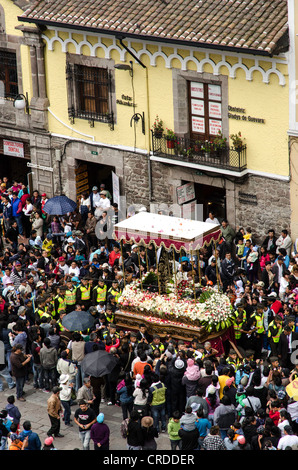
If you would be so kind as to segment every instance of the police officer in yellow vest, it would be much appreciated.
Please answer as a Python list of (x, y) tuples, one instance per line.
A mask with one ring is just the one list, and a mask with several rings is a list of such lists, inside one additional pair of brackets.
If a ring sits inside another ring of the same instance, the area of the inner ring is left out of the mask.
[(113, 280), (112, 282), (112, 286), (111, 287), (108, 291), (108, 293), (114, 296), (115, 298), (116, 303), (118, 303), (118, 301), (121, 295), (121, 290), (119, 288), (119, 284), (117, 280)]
[(243, 330), (242, 327), (244, 323), (244, 320), (242, 314), (239, 314), (239, 315), (235, 317), (233, 325), (235, 338), (237, 344), (240, 345), (241, 345), (241, 338)]
[(255, 351), (255, 359), (261, 359), (261, 354), (263, 345), (265, 329), (264, 326), (264, 306), (260, 303), (258, 303), (257, 306), (256, 311), (250, 317), (255, 318), (256, 322), (256, 326)]
[(104, 281), (104, 279), (100, 277), (98, 280), (98, 285), (94, 287), (93, 291), (92, 292), (92, 305), (97, 305), (101, 302), (106, 302), (107, 298), (107, 286)]
[(48, 318), (52, 316), (50, 314), (46, 312), (45, 303), (45, 299), (41, 298), (38, 298), (36, 302), (37, 304), (35, 311), (36, 318), (39, 320), (44, 317), (46, 317)]
[(238, 356), (236, 351), (234, 349), (230, 349), (229, 354), (226, 361), (227, 364), (233, 367), (235, 373), (242, 364), (242, 362)]
[(150, 348), (152, 351), (153, 352), (149, 354), (153, 354), (154, 352), (154, 351), (158, 350), (161, 354), (164, 353), (165, 349), (165, 347), (163, 343), (162, 344), (161, 339), (159, 335), (155, 334), (153, 337), (153, 341), (150, 344)]
[(93, 281), (87, 276), (86, 276), (81, 280), (81, 284), (77, 287), (76, 294), (76, 303), (84, 307), (85, 311), (86, 309), (87, 311), (91, 304), (91, 295), (92, 283)]
[(278, 345), (281, 333), (282, 333), (282, 318), (278, 315), (276, 315), (273, 320), (268, 326), (268, 338), (271, 350), (270, 355), (271, 356), (278, 356)]
[(55, 316), (58, 317), (59, 317), (61, 311), (66, 309), (65, 299), (65, 295), (66, 287), (64, 286), (58, 286), (56, 290), (56, 295), (53, 300), (54, 300), (54, 306)]
[(69, 313), (75, 310), (76, 300), (76, 287), (72, 281), (67, 281), (66, 286), (65, 294), (64, 298), (65, 302), (65, 307), (66, 313)]

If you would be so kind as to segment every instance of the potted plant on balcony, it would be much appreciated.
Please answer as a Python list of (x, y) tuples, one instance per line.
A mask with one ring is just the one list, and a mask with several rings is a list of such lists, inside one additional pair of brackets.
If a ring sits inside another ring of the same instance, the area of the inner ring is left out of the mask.
[(210, 157), (211, 149), (211, 144), (213, 143), (209, 142), (211, 141), (205, 140), (202, 145), (201, 148), (202, 152), (203, 151), (206, 158)]
[(161, 138), (163, 134), (164, 130), (164, 125), (163, 120), (160, 119), (158, 115), (156, 115), (156, 117), (152, 127), (152, 131), (153, 131), (155, 137), (157, 138)]
[(238, 133), (232, 134), (231, 133), (230, 138), (232, 141), (233, 146), (236, 151), (239, 152), (242, 150), (243, 146), (244, 145), (242, 136), (240, 130)]
[(227, 147), (227, 138), (223, 136), (222, 132), (220, 131), (218, 131), (218, 133), (214, 140), (213, 139), (214, 148), (216, 155), (218, 158), (225, 156)]
[(167, 148), (171, 149), (175, 148), (175, 144), (176, 136), (174, 132), (170, 129), (167, 128), (166, 130), (166, 134)]

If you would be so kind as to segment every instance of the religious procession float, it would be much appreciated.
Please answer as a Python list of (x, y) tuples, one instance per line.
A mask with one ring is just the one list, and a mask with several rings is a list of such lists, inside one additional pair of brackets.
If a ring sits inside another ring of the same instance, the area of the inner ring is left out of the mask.
[[(189, 341), (195, 338), (200, 342), (210, 341), (213, 347), (223, 353), (225, 341), (234, 341), (233, 327), (234, 313), (232, 305), (228, 296), (220, 291), (217, 286), (202, 286), (200, 272), (199, 277), (195, 273), (194, 264), (200, 248), (213, 245), (216, 257), (216, 244), (221, 236), (220, 227), (212, 224), (191, 220), (145, 212), (141, 212), (115, 225), (115, 237), (120, 243), (121, 248), (123, 243), (136, 244), (140, 247), (147, 248), (151, 245), (155, 251), (156, 265), (154, 269), (150, 269), (149, 264), (146, 273), (126, 284), (119, 300), (119, 310), (117, 314), (117, 322), (124, 327), (137, 328), (140, 323), (145, 323), (150, 334), (158, 333), (162, 338), (169, 334), (174, 338)], [(177, 266), (186, 258), (190, 261), (191, 267), (190, 271), (177, 270)]]

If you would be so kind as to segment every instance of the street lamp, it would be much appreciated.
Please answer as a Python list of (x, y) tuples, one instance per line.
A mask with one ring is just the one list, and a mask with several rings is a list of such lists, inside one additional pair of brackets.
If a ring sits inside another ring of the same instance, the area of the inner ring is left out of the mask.
[(21, 110), (25, 110), (26, 114), (29, 114), (29, 105), (28, 98), (28, 94), (26, 91), (26, 95), (22, 94), (19, 94), (14, 98), (13, 105), (16, 109)]
[(132, 65), (122, 64), (115, 64), (114, 67), (115, 69), (122, 70), (126, 70), (130, 72), (130, 76), (133, 77), (133, 63), (131, 60), (130, 63)]

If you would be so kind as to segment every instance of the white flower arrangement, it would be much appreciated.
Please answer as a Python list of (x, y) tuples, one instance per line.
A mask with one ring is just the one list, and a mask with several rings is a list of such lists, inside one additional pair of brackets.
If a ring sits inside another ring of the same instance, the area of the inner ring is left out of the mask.
[[(229, 297), (221, 293), (214, 287), (209, 287), (204, 290), (203, 300), (178, 296), (179, 289), (183, 288), (178, 284), (176, 289), (172, 282), (167, 295), (160, 295), (155, 292), (140, 289), (140, 281), (138, 280), (126, 285), (119, 300), (119, 305), (127, 309), (132, 308), (138, 310), (144, 314), (166, 318), (168, 315), (173, 319), (188, 322), (194, 322), (200, 326), (204, 326), (207, 331), (218, 331), (231, 325), (233, 321), (233, 309)], [(185, 291), (186, 296), (192, 290), (184, 283)]]

